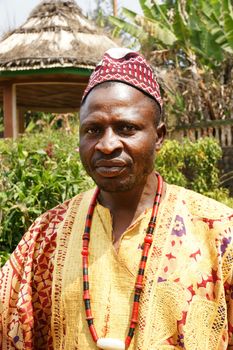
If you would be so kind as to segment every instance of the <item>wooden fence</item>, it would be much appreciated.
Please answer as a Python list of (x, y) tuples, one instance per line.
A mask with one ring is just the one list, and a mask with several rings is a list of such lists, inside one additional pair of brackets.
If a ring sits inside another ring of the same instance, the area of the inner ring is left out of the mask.
[(171, 132), (169, 136), (176, 139), (181, 140), (185, 137), (187, 137), (194, 141), (199, 139), (199, 138), (207, 136), (216, 138), (219, 142), (222, 148), (231, 147), (233, 153), (233, 119), (228, 120), (221, 120), (202, 122), (196, 124), (177, 127), (174, 131)]

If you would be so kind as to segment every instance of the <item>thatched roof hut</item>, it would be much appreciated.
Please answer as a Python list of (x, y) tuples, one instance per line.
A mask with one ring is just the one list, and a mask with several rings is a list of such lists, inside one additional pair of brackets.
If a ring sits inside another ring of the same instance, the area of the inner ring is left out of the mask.
[[(17, 116), (13, 117), (14, 110), (36, 110), (65, 112), (78, 109), (82, 93), (91, 72), (106, 50), (117, 45), (97, 27), (83, 15), (81, 10), (74, 0), (44, 0), (33, 10), (25, 23), (20, 27), (4, 36), (0, 44), (0, 104), (4, 103), (4, 112), (5, 136), (14, 136), (18, 133), (17, 126), (22, 125), (22, 121), (17, 123)], [(17, 107), (12, 107), (13, 100), (17, 101)], [(13, 124), (13, 129), (7, 125)], [(12, 102), (9, 108), (9, 101)]]
[(0, 71), (7, 71), (44, 68), (65, 67), (78, 67), (93, 68), (101, 57), (103, 52), (112, 47), (117, 45), (105, 35), (91, 22), (83, 15), (81, 10), (74, 0), (63, 0), (47, 1), (41, 1), (41, 4), (34, 9), (27, 20), (22, 26), (5, 36), (0, 45)]

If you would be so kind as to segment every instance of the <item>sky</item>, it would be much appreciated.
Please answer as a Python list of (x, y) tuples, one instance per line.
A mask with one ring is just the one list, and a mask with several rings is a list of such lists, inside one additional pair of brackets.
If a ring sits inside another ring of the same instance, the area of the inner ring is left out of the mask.
[[(23, 24), (26, 20), (32, 10), (39, 4), (41, 0), (0, 0), (0, 37), (4, 33), (8, 31), (16, 28)], [(118, 0), (118, 7), (125, 7), (130, 9), (140, 14), (140, 6), (138, 0)], [(76, 0), (77, 4), (83, 9), (84, 15), (88, 10), (92, 10), (95, 6), (96, 2), (93, 0)]]

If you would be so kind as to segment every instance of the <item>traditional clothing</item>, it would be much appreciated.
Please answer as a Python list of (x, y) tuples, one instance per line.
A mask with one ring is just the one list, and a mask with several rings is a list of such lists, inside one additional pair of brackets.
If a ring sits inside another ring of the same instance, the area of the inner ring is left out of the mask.
[[(140, 301), (139, 322), (129, 350), (164, 350), (175, 349), (198, 350), (218, 350), (233, 349), (232, 333), (233, 329), (233, 286), (232, 282), (233, 250), (233, 210), (219, 203), (188, 190), (172, 185), (168, 185), (165, 197), (160, 206), (154, 241), (150, 251), (145, 273), (144, 286)], [(82, 275), (81, 260), (82, 238), (86, 215), (93, 191), (89, 191), (45, 213), (36, 221), (25, 235), (10, 260), (2, 270), (0, 279), (1, 291), (1, 350), (19, 349), (28, 350), (79, 350), (98, 349), (91, 338), (85, 319), (85, 311), (82, 298)], [(91, 233), (89, 264), (90, 289), (95, 326), (100, 337), (112, 337), (124, 340), (127, 334), (133, 301), (133, 292), (146, 229), (151, 213), (150, 207), (123, 233), (118, 252), (114, 249), (112, 241), (112, 220), (109, 210), (97, 203), (93, 218)]]

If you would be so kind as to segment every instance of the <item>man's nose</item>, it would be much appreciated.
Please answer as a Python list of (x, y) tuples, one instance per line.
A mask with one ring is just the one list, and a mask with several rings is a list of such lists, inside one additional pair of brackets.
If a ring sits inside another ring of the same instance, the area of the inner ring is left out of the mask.
[(96, 149), (97, 150), (101, 152), (106, 154), (110, 154), (114, 152), (115, 150), (120, 149), (122, 148), (122, 144), (120, 140), (118, 135), (116, 134), (112, 128), (107, 128), (102, 136), (99, 140), (95, 147)]

